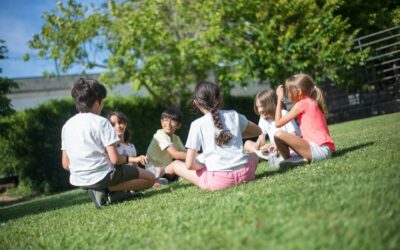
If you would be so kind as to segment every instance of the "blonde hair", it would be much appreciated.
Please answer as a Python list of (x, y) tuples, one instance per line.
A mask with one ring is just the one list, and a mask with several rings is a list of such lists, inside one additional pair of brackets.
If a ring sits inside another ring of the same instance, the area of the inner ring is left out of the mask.
[(256, 97), (255, 97), (253, 106), (255, 114), (260, 115), (257, 108), (256, 103), (258, 100), (265, 109), (267, 114), (268, 114), (273, 117), (275, 116), (276, 104), (276, 96), (274, 90), (267, 88), (269, 89), (265, 89), (257, 93)]
[(314, 81), (309, 75), (300, 73), (301, 74), (297, 74), (290, 77), (286, 80), (286, 87), (287, 91), (291, 93), (291, 95), (295, 95), (295, 91), (302, 90), (303, 93), (316, 101), (321, 111), (326, 115), (327, 115), (328, 111), (324, 95), (322, 90), (315, 85)]

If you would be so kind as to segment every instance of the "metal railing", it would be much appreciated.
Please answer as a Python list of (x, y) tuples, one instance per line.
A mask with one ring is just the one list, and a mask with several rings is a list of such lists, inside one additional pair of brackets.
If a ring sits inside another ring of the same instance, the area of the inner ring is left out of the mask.
[[(392, 28), (388, 29), (368, 35), (360, 37), (354, 40), (356, 45), (352, 48), (361, 51), (366, 49), (370, 49), (370, 57), (366, 60), (366, 64), (364, 68), (364, 76), (367, 84), (377, 85), (382, 88), (392, 85), (398, 85), (400, 80), (400, 25)], [(399, 94), (397, 91), (396, 93), (397, 97)]]
[(357, 79), (359, 87), (354, 91), (349, 91), (337, 88), (334, 84), (329, 83), (322, 86), (326, 94), (330, 115), (327, 120), (332, 123), (348, 120), (369, 117), (368, 116), (395, 112), (400, 110), (400, 26), (395, 27), (357, 38), (353, 40), (354, 44), (353, 49), (362, 51), (369, 50), (369, 56), (366, 60), (365, 65), (355, 70), (354, 74)]

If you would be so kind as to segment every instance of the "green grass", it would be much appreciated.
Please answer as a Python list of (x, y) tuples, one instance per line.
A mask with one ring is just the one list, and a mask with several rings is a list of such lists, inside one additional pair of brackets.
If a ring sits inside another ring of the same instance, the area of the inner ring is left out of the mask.
[(215, 192), (202, 191), (184, 181), (155, 190), (146, 191), (143, 199), (113, 205), (98, 211), (81, 189), (0, 208), (0, 249), (192, 249), (379, 249), (400, 249), (400, 132), (400, 113), (388, 115), (334, 125), (330, 129), (338, 150), (333, 159), (284, 171), (272, 171), (264, 162), (259, 165), (256, 181), (226, 190)]

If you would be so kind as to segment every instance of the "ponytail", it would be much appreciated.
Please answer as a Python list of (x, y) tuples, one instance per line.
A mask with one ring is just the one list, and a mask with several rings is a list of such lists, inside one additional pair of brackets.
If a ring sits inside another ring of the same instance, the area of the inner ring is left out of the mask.
[(299, 73), (301, 74), (297, 74), (290, 77), (286, 80), (286, 85), (289, 89), (292, 88), (300, 89), (301, 90), (307, 95), (316, 101), (320, 110), (326, 115), (328, 114), (328, 110), (324, 95), (321, 89), (316, 86), (313, 79), (308, 75), (307, 74)]
[(326, 115), (328, 114), (328, 110), (324, 95), (321, 89), (316, 86), (314, 86), (314, 87), (311, 91), (310, 96), (317, 102), (318, 106), (322, 112)]
[(228, 130), (224, 130), (220, 117), (219, 112), (219, 110), (212, 108), (209, 110), (212, 116), (213, 121), (215, 126), (218, 130), (219, 131), (215, 137), (216, 144), (219, 146), (221, 146), (225, 144), (230, 141), (233, 136), (231, 132)]

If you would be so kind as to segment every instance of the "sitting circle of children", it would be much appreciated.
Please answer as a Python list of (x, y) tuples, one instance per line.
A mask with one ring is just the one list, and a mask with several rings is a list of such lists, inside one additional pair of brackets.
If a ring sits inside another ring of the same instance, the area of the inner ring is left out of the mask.
[[(81, 78), (74, 85), (71, 92), (78, 113), (69, 119), (63, 126), (61, 135), (62, 165), (64, 169), (70, 172), (70, 181), (71, 185), (85, 189), (97, 208), (101, 208), (115, 202), (142, 196), (140, 191), (184, 179), (205, 190), (218, 190), (245, 183), (254, 180), (257, 166), (260, 158), (268, 160), (273, 166), (289, 167), (330, 158), (335, 150), (335, 146), (328, 129), (325, 116), (327, 109), (323, 94), (308, 74), (298, 74), (290, 77), (285, 81), (285, 86), (279, 85), (275, 92), (271, 89), (262, 90), (256, 96), (254, 102), (254, 112), (260, 116), (258, 125), (250, 121), (243, 115), (233, 110), (222, 109), (223, 97), (218, 85), (208, 81), (201, 81), (196, 85), (192, 95), (192, 103), (203, 115), (191, 123), (185, 147), (176, 132), (181, 126), (183, 121), (182, 112), (175, 108), (167, 108), (161, 115), (161, 129), (156, 131), (147, 149), (146, 155), (138, 155), (135, 146), (129, 142), (128, 120), (125, 114), (115, 111), (110, 113), (107, 118), (100, 116), (107, 93), (106, 88), (99, 81)], [(284, 108), (284, 90), (293, 106), (289, 111)], [(248, 140), (243, 144), (243, 139), (257, 138), (256, 142)], [(269, 138), (268, 144), (265, 137)]]

